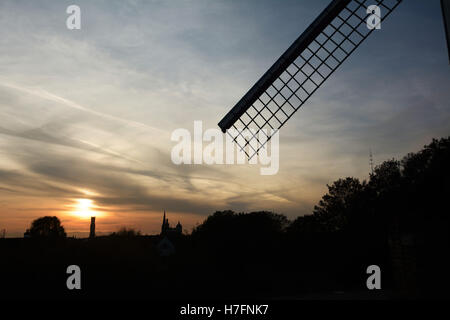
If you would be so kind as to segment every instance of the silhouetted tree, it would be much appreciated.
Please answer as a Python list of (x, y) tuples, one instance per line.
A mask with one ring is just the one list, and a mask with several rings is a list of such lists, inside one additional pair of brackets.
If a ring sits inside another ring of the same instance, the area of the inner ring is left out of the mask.
[(340, 231), (347, 227), (353, 217), (358, 214), (361, 214), (361, 208), (363, 204), (362, 194), (366, 184), (365, 182), (361, 183), (358, 179), (349, 177), (344, 179), (340, 179), (336, 181), (331, 185), (327, 185), (328, 189), (328, 193), (322, 197), (318, 204), (314, 208), (313, 213), (315, 217), (325, 230), (330, 231)]
[(291, 223), (287, 229), (288, 233), (292, 234), (303, 235), (308, 235), (320, 233), (325, 231), (324, 225), (320, 223), (316, 215), (307, 215), (298, 217)]
[(227, 211), (218, 211), (209, 217), (201, 224), (195, 228), (192, 233), (193, 237), (203, 236), (201, 237), (216, 238), (221, 239), (231, 237), (235, 238), (238, 237), (254, 237), (258, 235), (263, 235), (267, 236), (271, 234), (282, 232), (287, 227), (289, 223), (288, 219), (284, 215), (266, 211), (253, 212), (249, 213), (241, 213), (237, 214), (229, 210)]
[(30, 237), (39, 238), (66, 238), (66, 233), (63, 226), (61, 224), (59, 219), (55, 216), (44, 216), (33, 221), (30, 228), (31, 229), (26, 230)]
[(438, 140), (434, 139), (430, 144), (425, 146), (422, 150), (416, 153), (411, 153), (404, 157), (402, 161), (405, 190), (408, 194), (408, 210), (418, 218), (426, 213), (428, 218), (439, 216), (448, 216), (449, 206), (448, 200), (450, 193), (450, 137)]
[(133, 228), (121, 227), (117, 232), (113, 232), (111, 235), (111, 236), (124, 237), (133, 237), (140, 236), (141, 234), (141, 232), (134, 229)]
[[(287, 227), (289, 222), (286, 216), (266, 211), (246, 213), (235, 213), (232, 211), (219, 211), (211, 215), (201, 224), (194, 229), (192, 233), (192, 240), (198, 245), (204, 248), (209, 248), (214, 255), (220, 256), (221, 259), (227, 259), (231, 262), (233, 258), (249, 259), (256, 256), (262, 257), (266, 256), (269, 251), (276, 246), (283, 232)], [(266, 254), (261, 253), (266, 251)]]

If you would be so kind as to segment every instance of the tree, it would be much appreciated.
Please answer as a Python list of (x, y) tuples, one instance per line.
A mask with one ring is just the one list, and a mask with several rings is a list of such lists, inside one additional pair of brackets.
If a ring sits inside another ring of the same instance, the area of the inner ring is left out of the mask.
[(416, 153), (411, 153), (402, 159), (403, 171), (403, 176), (409, 197), (408, 202), (409, 211), (414, 212), (418, 217), (426, 213), (427, 217), (436, 216), (447, 216), (449, 205), (448, 199), (450, 194), (450, 137), (438, 140), (434, 139), (430, 144), (425, 146), (422, 150)]
[(66, 233), (63, 226), (61, 224), (60, 220), (55, 216), (44, 216), (33, 221), (31, 225), (30, 229), (27, 230), (27, 234), (31, 237), (38, 238), (66, 238)]
[(299, 216), (291, 223), (287, 229), (288, 233), (305, 236), (307, 235), (316, 234), (320, 233), (324, 231), (324, 227), (323, 226), (315, 215), (306, 215), (304, 216)]
[(327, 185), (328, 189), (328, 193), (322, 197), (318, 204), (314, 208), (314, 215), (319, 223), (328, 231), (339, 231), (347, 227), (351, 219), (355, 217), (357, 214), (361, 214), (361, 207), (364, 204), (363, 193), (366, 183), (361, 183), (357, 178), (346, 177), (348, 178), (336, 180), (331, 186)]
[(380, 196), (382, 197), (387, 194), (392, 193), (396, 189), (400, 188), (402, 180), (401, 163), (394, 159), (385, 161), (380, 165), (376, 167), (374, 171), (370, 176), (369, 187), (376, 192), (376, 196)]
[(278, 244), (289, 222), (285, 215), (264, 211), (247, 213), (236, 213), (232, 211), (218, 211), (211, 215), (201, 224), (194, 229), (192, 233), (192, 238), (195, 244), (208, 250), (222, 259), (232, 262), (239, 258), (241, 261), (254, 259), (254, 260), (270, 256), (269, 252)]
[(124, 237), (129, 238), (139, 236), (141, 236), (141, 232), (134, 229), (132, 228), (122, 227), (116, 232), (114, 232), (110, 235), (113, 236)]
[(246, 213), (239, 213), (237, 214), (232, 211), (226, 210), (228, 211), (218, 211), (211, 215), (200, 225), (193, 230), (193, 236), (200, 236), (205, 237), (211, 240), (216, 238), (220, 241), (225, 238), (244, 238), (251, 237), (253, 238), (259, 235), (263, 237), (279, 233), (285, 230), (289, 223), (288, 219), (284, 215), (266, 211), (262, 211)]

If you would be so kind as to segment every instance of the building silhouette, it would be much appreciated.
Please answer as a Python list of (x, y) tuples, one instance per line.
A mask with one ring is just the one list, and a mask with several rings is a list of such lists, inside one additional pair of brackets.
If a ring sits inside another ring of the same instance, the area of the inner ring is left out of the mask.
[(89, 238), (94, 238), (95, 236), (95, 217), (91, 217), (90, 232)]
[(168, 218), (166, 218), (166, 213), (164, 209), (164, 211), (163, 220), (161, 228), (161, 235), (180, 234), (182, 234), (182, 226), (178, 220), (178, 222), (176, 226), (172, 228), (169, 223)]

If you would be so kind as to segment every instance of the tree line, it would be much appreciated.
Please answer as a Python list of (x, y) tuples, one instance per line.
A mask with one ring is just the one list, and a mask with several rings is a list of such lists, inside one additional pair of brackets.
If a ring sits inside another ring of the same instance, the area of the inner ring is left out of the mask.
[[(209, 289), (210, 279), (214, 279), (226, 293), (227, 286), (232, 293), (240, 281), (250, 284), (240, 289), (252, 288), (257, 292), (288, 292), (299, 288), (321, 290), (344, 287), (361, 288), (367, 266), (375, 264), (381, 267), (385, 287), (400, 285), (404, 290), (425, 292), (429, 295), (445, 293), (450, 283), (444, 276), (449, 267), (450, 237), (449, 199), (450, 191), (450, 137), (433, 140), (420, 151), (408, 154), (400, 160), (388, 160), (375, 167), (368, 180), (362, 180), (352, 177), (339, 179), (327, 186), (328, 191), (314, 207), (310, 215), (301, 216), (291, 221), (283, 214), (267, 211), (249, 212), (218, 211), (209, 216), (188, 235), (181, 235), (181, 239), (174, 239), (177, 247), (176, 270), (187, 270), (205, 280), (203, 285)], [(66, 234), (57, 217), (43, 217), (34, 221), (27, 232), (32, 237), (65, 238)], [(124, 229), (112, 235), (129, 238), (138, 237), (139, 233), (131, 229)], [(202, 288), (202, 280), (191, 284)]]

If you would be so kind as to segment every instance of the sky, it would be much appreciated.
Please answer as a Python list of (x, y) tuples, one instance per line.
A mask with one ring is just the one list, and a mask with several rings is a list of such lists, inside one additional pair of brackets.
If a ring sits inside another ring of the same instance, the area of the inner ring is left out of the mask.
[[(183, 127), (192, 132), (194, 120), (202, 120), (204, 128), (216, 128), (221, 119), (327, 5), (329, 1), (253, 0), (90, 1), (4, 0), (0, 4), (0, 229), (6, 229), (8, 237), (21, 236), (35, 218), (46, 215), (57, 215), (69, 234), (84, 235), (89, 231), (89, 217), (95, 214), (98, 233), (112, 232), (123, 226), (135, 228), (149, 234), (159, 233), (164, 209), (172, 225), (180, 221), (187, 232), (217, 210), (231, 209), (240, 212), (267, 210), (285, 214), (291, 219), (311, 213), (314, 206), (327, 191), (326, 185), (342, 177), (368, 178), (370, 149), (375, 164), (419, 150), (433, 138), (448, 136), (450, 132), (450, 68), (439, 1), (405, 0), (397, 9), (319, 89), (280, 131), (280, 165), (277, 175), (262, 176), (257, 165), (176, 165), (171, 161), (172, 131)], [(66, 8), (73, 3), (81, 7), (81, 30), (68, 30)]]

